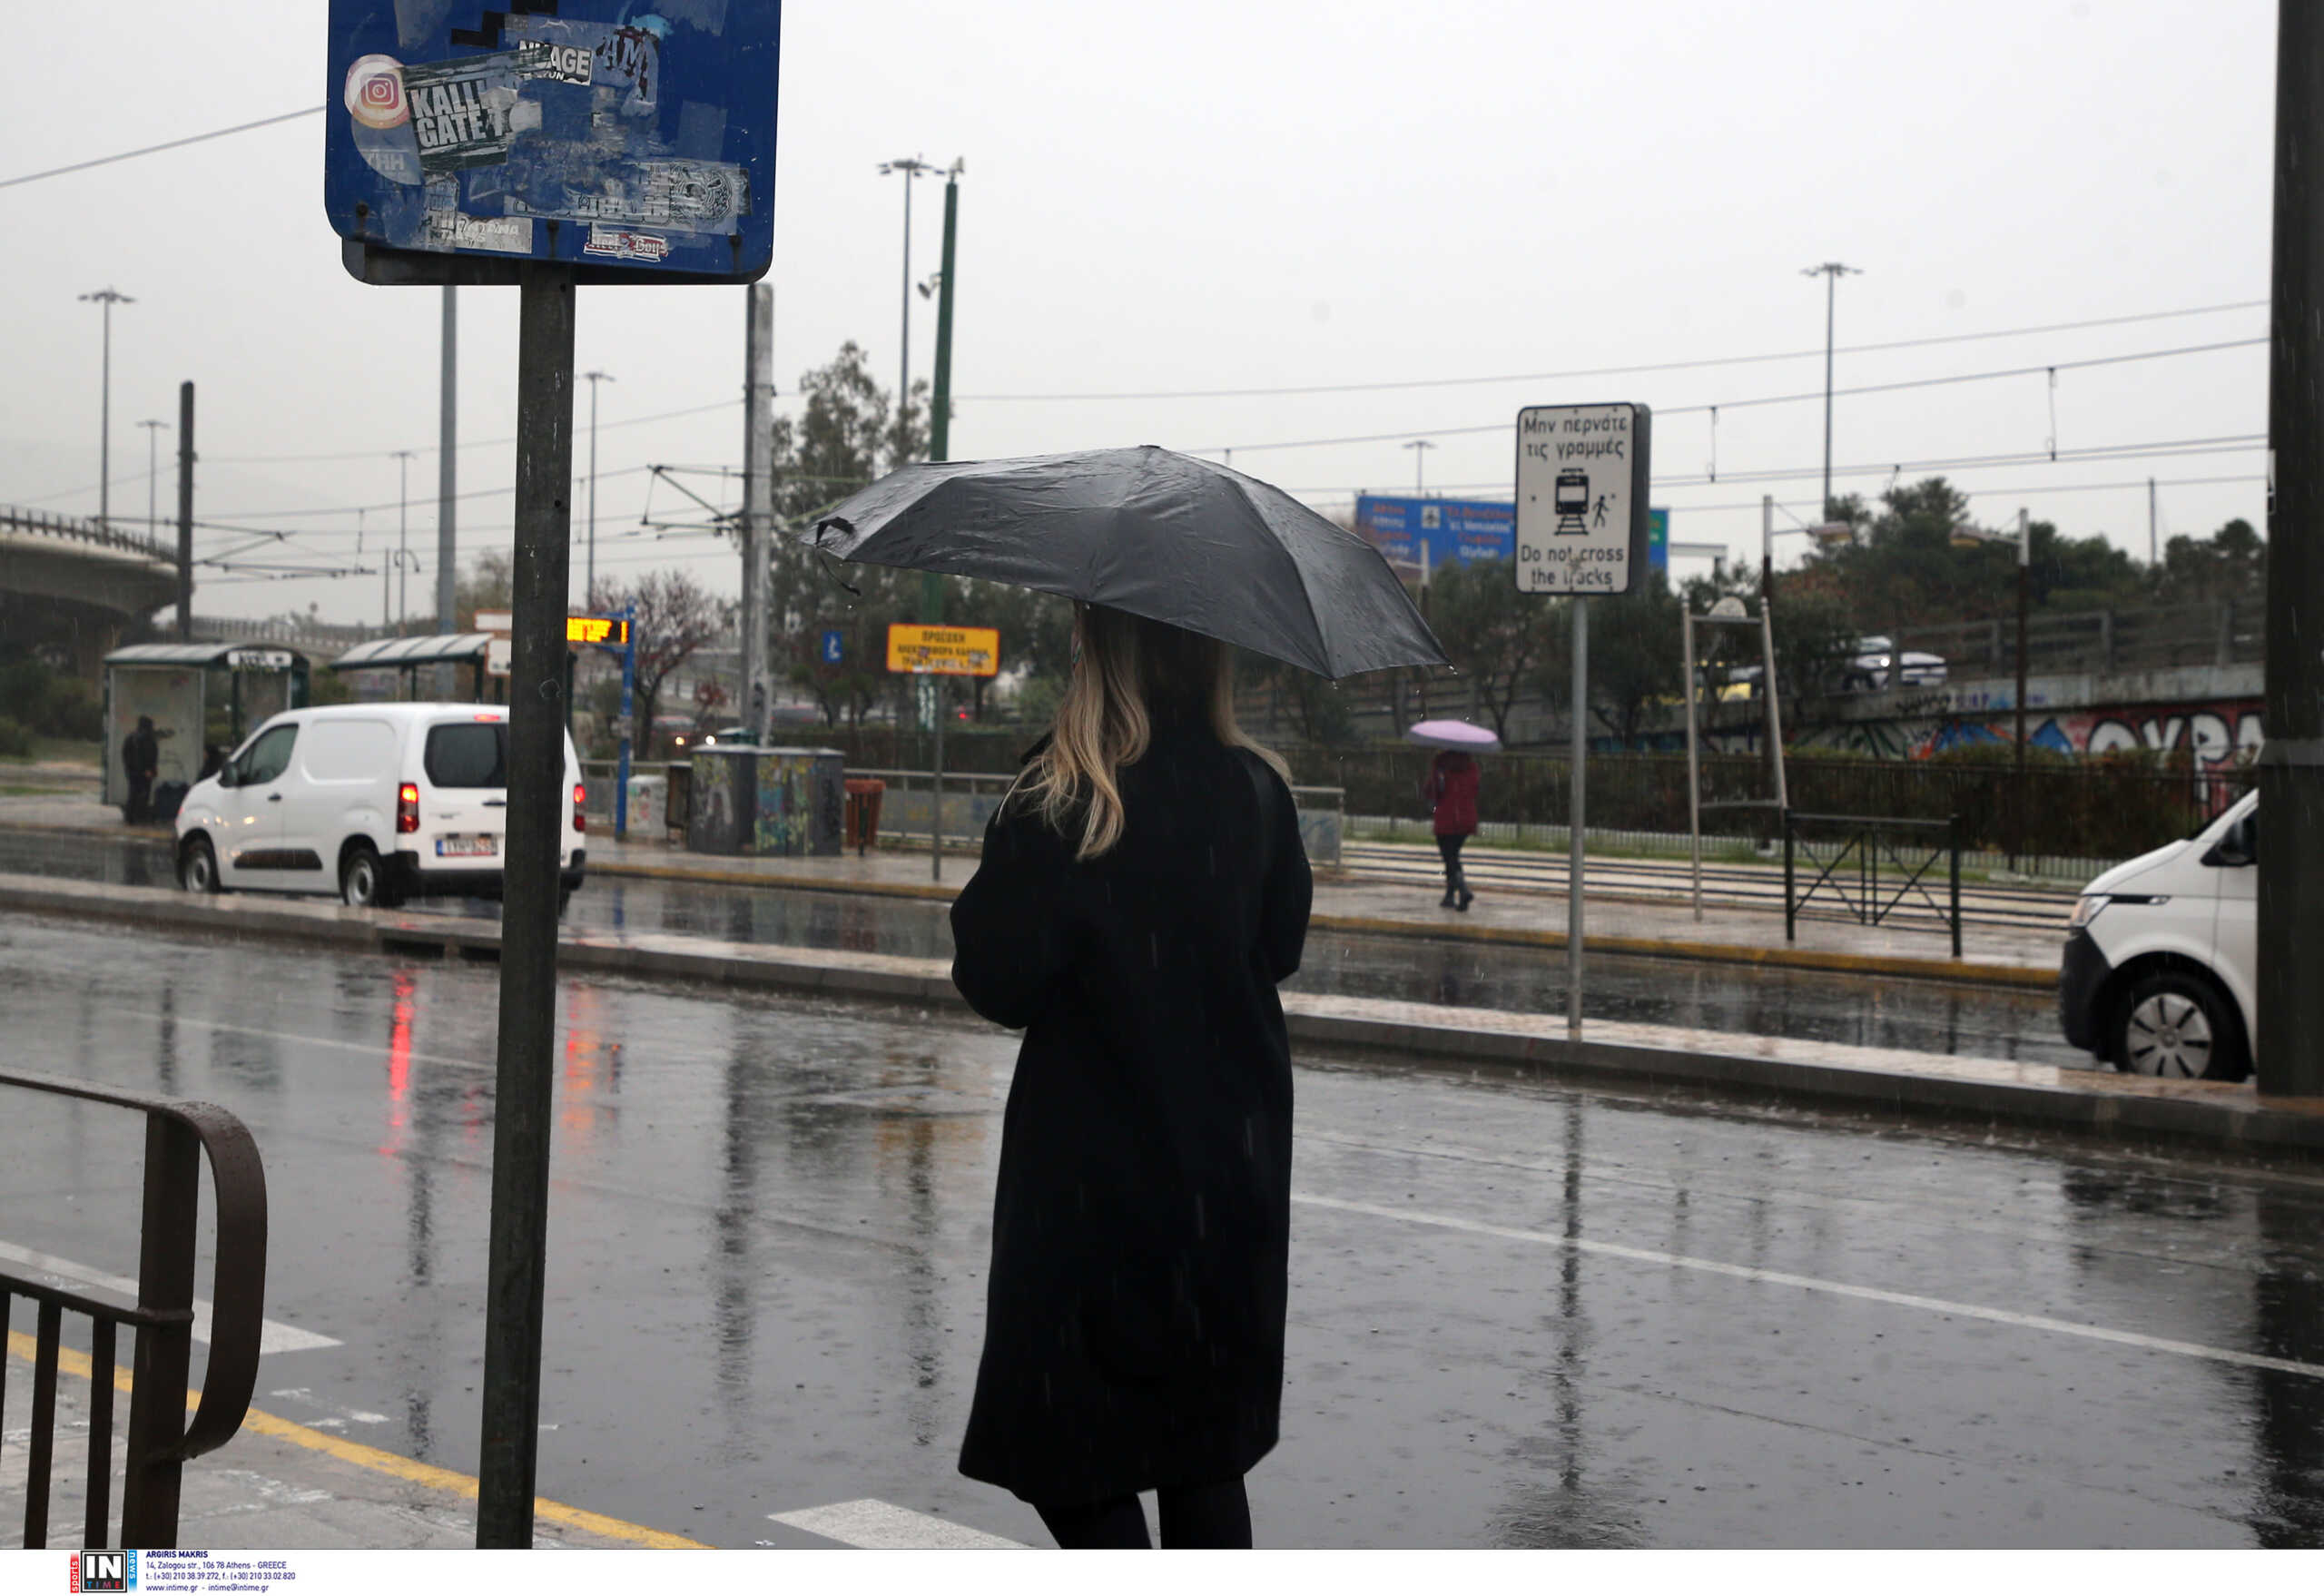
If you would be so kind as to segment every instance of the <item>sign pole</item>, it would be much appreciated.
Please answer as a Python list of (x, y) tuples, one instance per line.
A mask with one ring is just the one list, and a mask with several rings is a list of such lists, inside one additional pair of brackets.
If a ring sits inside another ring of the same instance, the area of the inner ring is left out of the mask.
[(921, 678), (931, 691), (936, 705), (934, 747), (934, 778), (931, 811), (932, 882), (940, 882), (943, 848), (942, 820), (945, 713), (943, 687), (946, 684), (941, 676)]
[(1588, 601), (1578, 596), (1571, 599), (1572, 621), (1572, 724), (1571, 741), (1569, 926), (1567, 957), (1567, 1020), (1570, 1038), (1578, 1041), (1581, 1036), (1584, 942), (1588, 630)]
[(1692, 915), (1698, 924), (1702, 919), (1701, 872), (1699, 819), (1700, 808), (1696, 695), (1697, 653), (1694, 636), (1694, 616), (1689, 604), (1682, 603), (1682, 645), (1685, 665), (1685, 717), (1689, 791), (1689, 823)]
[(527, 262), (521, 272), (508, 787), (477, 1540), (478, 1548), (529, 1549), (533, 1529), (547, 1220), (559, 858), (571, 796), (562, 791), (572, 474), (576, 274), (568, 262)]

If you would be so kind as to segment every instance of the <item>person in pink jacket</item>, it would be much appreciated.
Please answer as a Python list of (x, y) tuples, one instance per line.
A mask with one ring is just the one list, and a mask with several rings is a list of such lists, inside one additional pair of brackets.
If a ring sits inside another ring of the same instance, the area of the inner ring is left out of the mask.
[(1447, 886), (1440, 906), (1467, 911), (1475, 895), (1467, 888), (1460, 857), (1462, 844), (1477, 829), (1477, 799), (1480, 783), (1479, 766), (1472, 754), (1446, 750), (1435, 755), (1423, 786), (1423, 793), (1432, 805), (1434, 835), (1443, 862)]

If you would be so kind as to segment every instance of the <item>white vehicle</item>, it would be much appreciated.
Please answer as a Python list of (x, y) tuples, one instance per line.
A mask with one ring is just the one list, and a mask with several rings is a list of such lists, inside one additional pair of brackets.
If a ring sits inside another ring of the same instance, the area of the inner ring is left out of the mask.
[(1878, 691), (1895, 687), (1943, 685), (1947, 679), (1947, 662), (1940, 655), (1920, 651), (1898, 651), (1892, 638), (1883, 635), (1860, 637), (1844, 677), (1844, 688), (1855, 691)]
[(2157, 1076), (2238, 1081), (2250, 1073), (2256, 1038), (2256, 887), (2258, 848), (2257, 793), (2248, 793), (2191, 837), (2122, 863), (2089, 882), (2073, 912), (2061, 972), (2061, 1024), (2069, 1041), (2130, 1072)]
[[(348, 905), (390, 907), (410, 896), (500, 895), (507, 811), (507, 711), (497, 705), (423, 703), (342, 705), (292, 711), (267, 720), (217, 772), (188, 791), (175, 822), (179, 882), (189, 892), (250, 891), (335, 893)], [(561, 900), (582, 883), (585, 862), (582, 779), (576, 750), (567, 736), (559, 809)]]

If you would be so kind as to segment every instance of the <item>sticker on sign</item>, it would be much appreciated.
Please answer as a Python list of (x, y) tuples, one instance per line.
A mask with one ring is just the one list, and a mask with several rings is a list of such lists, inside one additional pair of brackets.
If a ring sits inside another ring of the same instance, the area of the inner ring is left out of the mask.
[(1645, 580), (1648, 564), (1650, 412), (1643, 404), (1615, 404), (1526, 408), (1518, 414), (1513, 576), (1520, 592), (1550, 595), (1612, 596), (1627, 594)]

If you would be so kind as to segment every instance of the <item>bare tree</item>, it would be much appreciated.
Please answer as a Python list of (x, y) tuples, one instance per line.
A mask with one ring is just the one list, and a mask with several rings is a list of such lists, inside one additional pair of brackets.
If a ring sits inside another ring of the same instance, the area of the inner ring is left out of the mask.
[(673, 568), (643, 574), (633, 585), (601, 578), (591, 596), (592, 609), (599, 614), (615, 614), (634, 606), (633, 637), (636, 647), (633, 692), (639, 744), (649, 744), (659, 695), (669, 677), (704, 645), (720, 635), (731, 623), (731, 604), (710, 594), (683, 569)]

